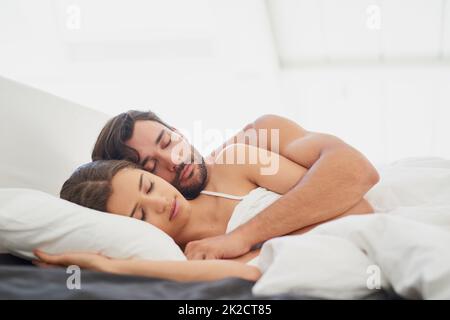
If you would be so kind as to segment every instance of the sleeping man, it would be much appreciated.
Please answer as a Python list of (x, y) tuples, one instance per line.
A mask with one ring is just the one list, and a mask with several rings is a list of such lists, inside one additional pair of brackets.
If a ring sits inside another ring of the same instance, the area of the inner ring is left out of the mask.
[[(351, 213), (365, 213), (373, 210), (363, 197), (380, 179), (375, 168), (359, 151), (332, 135), (308, 131), (289, 119), (274, 115), (266, 115), (257, 119), (204, 159), (175, 128), (166, 123), (153, 113), (132, 110), (114, 117), (105, 125), (98, 138), (92, 154), (92, 160), (127, 160), (139, 165), (147, 171), (169, 182), (187, 198), (210, 197), (209, 201), (219, 202), (221, 208), (234, 208), (237, 200), (226, 195), (242, 196), (248, 194), (249, 186), (242, 174), (242, 162), (253, 162), (247, 148), (232, 147), (237, 143), (256, 147), (251, 150), (268, 150), (271, 154), (279, 155), (289, 166), (289, 170), (279, 170), (276, 157), (270, 157), (271, 161), (263, 161), (266, 165), (270, 163), (270, 167), (260, 168), (258, 178), (252, 178), (253, 186), (266, 187), (282, 196), (246, 221), (227, 233), (191, 241), (184, 246), (185, 253), (188, 259), (226, 259), (239, 257), (247, 253), (256, 245), (275, 237), (307, 229), (324, 222)], [(275, 190), (263, 184), (268, 181), (290, 181), (289, 176), (299, 178), (293, 183), (287, 183), (284, 189)], [(265, 155), (258, 151), (255, 160), (261, 162)], [(304, 174), (296, 176), (295, 171), (303, 170)]]

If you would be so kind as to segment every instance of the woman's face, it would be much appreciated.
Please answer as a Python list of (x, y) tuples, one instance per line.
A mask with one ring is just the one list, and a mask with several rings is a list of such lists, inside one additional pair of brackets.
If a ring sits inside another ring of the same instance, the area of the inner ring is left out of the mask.
[(127, 168), (119, 171), (112, 179), (112, 194), (108, 200), (107, 205), (107, 211), (111, 213), (127, 216), (142, 220), (155, 226), (165, 232), (174, 239), (186, 225), (189, 219), (191, 212), (191, 208), (189, 203), (181, 194), (177, 189), (161, 178), (155, 175), (143, 170)]

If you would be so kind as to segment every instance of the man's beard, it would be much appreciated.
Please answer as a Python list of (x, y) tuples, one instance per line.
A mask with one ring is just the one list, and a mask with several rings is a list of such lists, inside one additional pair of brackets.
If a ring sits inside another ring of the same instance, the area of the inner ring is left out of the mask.
[(194, 172), (198, 163), (199, 172), (196, 176), (192, 176), (189, 182), (188, 181), (189, 185), (182, 186), (181, 183), (180, 178), (181, 173), (184, 168), (186, 164), (182, 164), (178, 169), (174, 180), (171, 184), (176, 188), (177, 188), (184, 197), (189, 200), (195, 199), (205, 187), (207, 182), (207, 174), (208, 176), (206, 164), (204, 159), (198, 152), (194, 152), (196, 161), (190, 162), (194, 165), (193, 172)]

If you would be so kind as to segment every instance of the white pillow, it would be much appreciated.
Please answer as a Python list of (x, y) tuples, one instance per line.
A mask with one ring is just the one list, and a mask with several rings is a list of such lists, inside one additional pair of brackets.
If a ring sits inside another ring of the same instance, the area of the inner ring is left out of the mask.
[(109, 116), (34, 88), (0, 77), (0, 141), (0, 188), (27, 188), (39, 190), (58, 195), (60, 188), (76, 167), (89, 161), (92, 149), (100, 130), (107, 121)]
[(33, 249), (40, 248), (47, 253), (80, 252), (97, 252), (112, 258), (125, 259), (170, 260), (187, 260), (182, 251), (168, 235), (150, 224), (131, 218), (100, 212), (80, 206), (39, 191), (27, 189), (0, 189), (0, 248), (18, 256), (29, 259), (34, 258)]

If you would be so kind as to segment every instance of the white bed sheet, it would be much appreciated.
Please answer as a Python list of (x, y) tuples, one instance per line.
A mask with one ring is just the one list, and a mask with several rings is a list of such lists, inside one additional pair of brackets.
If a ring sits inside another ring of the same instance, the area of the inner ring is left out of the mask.
[(263, 271), (263, 275), (253, 288), (253, 293), (257, 295), (268, 295), (282, 293), (301, 293), (323, 298), (355, 299), (364, 297), (381, 288), (394, 291), (405, 298), (450, 299), (450, 161), (436, 158), (406, 159), (380, 169), (381, 182), (367, 194), (367, 198), (376, 205), (379, 213), (362, 216), (351, 216), (323, 224), (304, 235), (277, 238), (264, 243), (258, 260), (252, 261)]

